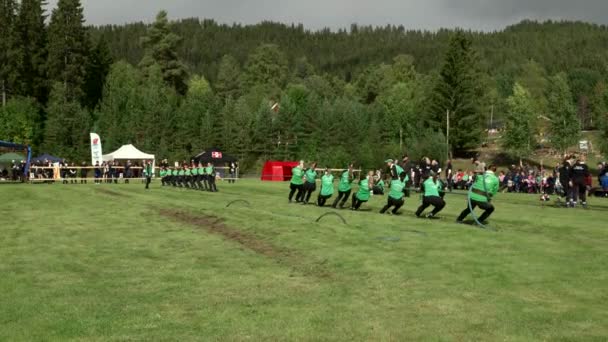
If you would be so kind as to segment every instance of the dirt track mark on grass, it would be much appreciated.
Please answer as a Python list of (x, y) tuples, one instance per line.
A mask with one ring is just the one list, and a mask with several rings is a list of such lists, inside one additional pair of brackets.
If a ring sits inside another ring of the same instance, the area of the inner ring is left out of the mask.
[(269, 242), (262, 239), (251, 233), (242, 231), (232, 227), (227, 226), (224, 219), (213, 216), (205, 215), (197, 215), (187, 212), (177, 210), (165, 209), (158, 209), (161, 216), (177, 221), (197, 227), (210, 233), (222, 236), (225, 239), (236, 243), (259, 254), (272, 259), (280, 264), (288, 266), (308, 276), (313, 276), (321, 278), (331, 278), (332, 274), (325, 265), (327, 260), (317, 262), (294, 251), (286, 248), (276, 246)]
[(108, 189), (104, 188), (97, 188), (96, 191), (101, 193), (107, 195), (114, 197), (131, 197), (123, 193)]

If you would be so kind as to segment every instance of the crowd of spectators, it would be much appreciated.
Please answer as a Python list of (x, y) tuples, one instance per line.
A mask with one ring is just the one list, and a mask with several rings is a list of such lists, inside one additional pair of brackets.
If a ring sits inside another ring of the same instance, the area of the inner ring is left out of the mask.
[(17, 161), (13, 160), (10, 165), (3, 165), (0, 171), (0, 180), (7, 181), (13, 181), (15, 182), (24, 180), (24, 171), (26, 167), (25, 161)]

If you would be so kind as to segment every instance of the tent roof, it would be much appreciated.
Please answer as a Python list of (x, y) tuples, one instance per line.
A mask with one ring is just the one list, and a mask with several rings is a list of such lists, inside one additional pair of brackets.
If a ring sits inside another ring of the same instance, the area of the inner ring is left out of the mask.
[(7, 153), (0, 155), (0, 162), (7, 163), (9, 163), (13, 161), (14, 160), (17, 162), (19, 162), (26, 159), (24, 156), (16, 153), (10, 152), (11, 153)]
[(27, 149), (27, 146), (10, 142), (2, 141), (0, 141), (0, 147), (4, 147), (20, 149)]
[(194, 157), (192, 159), (197, 162), (225, 163), (236, 162), (238, 158), (235, 158), (225, 153), (218, 148), (213, 147), (205, 150)]
[(34, 158), (31, 159), (33, 160), (37, 160), (42, 161), (47, 160), (53, 162), (60, 162), (64, 159), (48, 154), (49, 153), (44, 153), (46, 154), (43, 154)]
[(155, 156), (152, 154), (148, 154), (143, 152), (139, 150), (131, 144), (127, 145), (124, 145), (117, 150), (109, 154), (103, 155), (102, 159), (105, 161), (120, 159), (135, 159), (133, 160), (149, 159), (154, 160)]

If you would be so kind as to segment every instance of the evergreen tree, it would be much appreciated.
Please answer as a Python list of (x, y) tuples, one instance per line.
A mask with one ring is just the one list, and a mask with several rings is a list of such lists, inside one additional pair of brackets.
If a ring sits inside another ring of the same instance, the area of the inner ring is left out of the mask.
[(268, 101), (262, 100), (253, 118), (252, 127), (252, 146), (254, 150), (263, 156), (261, 159), (268, 160), (273, 150), (276, 137), (274, 130), (273, 114)]
[(508, 110), (505, 122), (504, 133), (502, 139), (502, 144), (509, 154), (520, 159), (524, 158), (530, 155), (535, 146), (534, 138), (536, 131), (535, 123), (536, 119), (534, 104), (530, 93), (520, 84), (516, 83), (513, 90), (513, 95), (507, 99), (507, 106)]
[(54, 82), (63, 82), (65, 90), (62, 93), (66, 95), (68, 101), (77, 100), (81, 100), (83, 95), (83, 87), (85, 80), (86, 66), (89, 46), (86, 29), (84, 25), (83, 9), (79, 0), (59, 0), (57, 6), (53, 11), (48, 29), (48, 59), (47, 64), (49, 81)]
[(215, 86), (217, 95), (224, 99), (229, 97), (238, 98), (240, 94), (241, 85), (240, 84), (240, 77), (241, 73), (239, 65), (236, 59), (230, 55), (224, 55), (221, 60)]
[(514, 80), (517, 82), (528, 91), (533, 101), (534, 109), (536, 115), (545, 115), (548, 109), (547, 105), (546, 93), (548, 85), (546, 70), (538, 63), (536, 61), (530, 60), (522, 65), (520, 75)]
[(160, 11), (157, 15), (154, 24), (147, 29), (146, 36), (141, 39), (142, 45), (145, 50), (144, 56), (140, 63), (143, 68), (147, 68), (155, 64), (159, 65), (165, 82), (180, 94), (184, 95), (187, 91), (187, 74), (186, 69), (179, 59), (177, 53), (177, 49), (181, 39), (179, 36), (171, 32), (170, 25), (168, 20), (166, 11)]
[(581, 125), (577, 116), (575, 107), (572, 101), (572, 95), (565, 74), (557, 74), (549, 79), (549, 84), (547, 93), (549, 117), (551, 119), (550, 126), (551, 142), (553, 146), (557, 151), (564, 152), (570, 147), (576, 144), (580, 136), (581, 130)]
[(9, 94), (13, 94), (18, 91), (19, 73), (22, 61), (22, 51), (19, 37), (17, 29), (17, 4), (15, 0), (0, 0), (0, 92), (2, 106), (5, 106)]
[(293, 72), (294, 72), (294, 78), (296, 79), (303, 80), (315, 74), (315, 71), (313, 66), (309, 63), (307, 58), (305, 57), (301, 57), (296, 60)]
[(50, 94), (47, 110), (47, 118), (44, 135), (44, 147), (46, 151), (55, 153), (65, 158), (74, 159), (86, 158), (89, 145), (90, 120), (89, 113), (81, 107), (77, 101), (70, 99), (69, 92), (65, 83), (61, 82), (55, 82)]
[(283, 52), (277, 45), (271, 44), (263, 44), (257, 48), (249, 57), (243, 75), (244, 85), (249, 88), (262, 88), (266, 94), (270, 97), (277, 95), (287, 81), (288, 69), (287, 60)]
[(95, 109), (102, 97), (103, 93), (103, 88), (112, 63), (112, 58), (108, 46), (103, 36), (98, 41), (94, 49), (92, 49), (87, 63), (86, 72), (86, 77), (84, 86), (85, 94), (84, 105), (90, 110)]
[(369, 66), (357, 79), (355, 83), (361, 101), (365, 104), (370, 104), (376, 101), (376, 98), (392, 86), (393, 82), (393, 75), (391, 66), (385, 64), (381, 64), (377, 66)]
[(591, 94), (590, 101), (592, 120), (597, 123), (598, 126), (601, 123), (602, 119), (608, 112), (608, 89), (606, 85), (603, 81), (598, 81), (595, 85)]
[(47, 3), (43, 0), (22, 0), (18, 18), (18, 26), (20, 42), (23, 49), (23, 61), (20, 75), (22, 82), (22, 94), (26, 96), (31, 96), (37, 99), (39, 103), (46, 104), (48, 97), (48, 83), (46, 75), (46, 66), (47, 52), (46, 54), (47, 34), (45, 24), (46, 17), (44, 7)]
[(183, 158), (189, 158), (203, 149), (210, 147), (214, 144), (216, 132), (215, 130), (214, 99), (210, 86), (206, 79), (201, 76), (195, 75), (189, 80), (188, 91), (185, 99), (182, 103), (178, 113), (176, 123), (177, 127), (176, 136), (180, 147), (184, 152)]
[(429, 108), (431, 117), (437, 122), (441, 124), (442, 131), (446, 131), (446, 110), (450, 113), (450, 143), (453, 150), (460, 151), (477, 147), (481, 141), (483, 124), (483, 117), (479, 109), (479, 100), (483, 94), (483, 90), (478, 86), (479, 76), (477, 69), (477, 57), (470, 40), (462, 31), (457, 31), (451, 39), (444, 63), (437, 80), (432, 94)]
[(135, 143), (137, 134), (136, 129), (139, 125), (138, 120), (146, 119), (142, 113), (140, 94), (141, 75), (137, 69), (127, 62), (121, 61), (112, 65), (105, 84), (103, 92), (103, 96), (97, 112), (97, 122), (98, 132), (102, 137), (104, 144), (104, 148), (111, 150), (118, 148), (126, 143)]
[(178, 147), (180, 143), (176, 138), (177, 131), (176, 118), (176, 113), (178, 106), (178, 96), (174, 89), (165, 83), (162, 70), (157, 64), (147, 68), (147, 75), (143, 81), (139, 88), (139, 102), (136, 107), (138, 108), (137, 113), (139, 117), (133, 118), (136, 122), (135, 126), (136, 140), (136, 144), (146, 151), (154, 151), (161, 156), (167, 156), (174, 151), (179, 151)]

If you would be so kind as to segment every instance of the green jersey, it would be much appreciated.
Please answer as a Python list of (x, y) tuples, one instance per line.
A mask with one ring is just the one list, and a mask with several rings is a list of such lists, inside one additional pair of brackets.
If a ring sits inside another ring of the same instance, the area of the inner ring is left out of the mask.
[(292, 175), (291, 184), (298, 185), (302, 185), (303, 183), (303, 170), (299, 166), (292, 168)]
[(399, 177), (404, 171), (402, 167), (396, 164), (394, 164), (391, 171), (396, 174), (392, 174), (392, 178), (394, 179), (398, 179)]
[(195, 176), (198, 175), (198, 169), (196, 168), (192, 168), (191, 171), (191, 175)]
[(384, 191), (384, 187), (385, 185), (383, 180), (379, 180), (375, 185), (376, 186), (383, 192)]
[(369, 200), (370, 196), (369, 179), (368, 178), (361, 180), (359, 183), (359, 189), (357, 193), (357, 198), (362, 201), (366, 201)]
[(184, 170), (180, 170), (178, 173), (179, 176), (184, 176)]
[(342, 173), (338, 187), (339, 192), (346, 192), (351, 190), (351, 183), (350, 174), (348, 170), (347, 170)]
[[(473, 187), (471, 194), (471, 199), (480, 202), (488, 202), (492, 197), (496, 195), (499, 189), (499, 180), (492, 171), (485, 171), (485, 177), (482, 175), (477, 175), (474, 182)], [(484, 183), (484, 178), (485, 180), (485, 186)]]
[(190, 168), (189, 170), (188, 168), (185, 172), (186, 177), (187, 176), (190, 176), (191, 174)]
[(404, 190), (406, 187), (407, 182), (409, 181), (409, 177), (406, 175), (403, 181), (399, 178), (391, 181), (390, 186), (389, 196), (394, 199), (399, 200), (403, 198), (404, 196)]
[(212, 175), (213, 173), (213, 167), (211, 166), (207, 166), (205, 170), (208, 175)]
[(172, 171), (172, 175), (175, 176), (179, 175), (178, 174), (178, 170), (176, 169), (175, 169)]
[(321, 181), (321, 193), (320, 191), (321, 196), (329, 196), (333, 195), (334, 189), (333, 183), (334, 179), (334, 175), (328, 174), (330, 175), (326, 175), (322, 176)]
[(201, 167), (199, 168), (198, 169), (198, 174), (200, 175), (204, 175), (205, 173), (205, 168)]
[(309, 183), (315, 183), (317, 175), (316, 171), (314, 169), (310, 168), (305, 172), (306, 181)]
[(440, 181), (438, 180), (435, 182), (432, 177), (430, 177), (423, 183), (424, 187), (424, 196), (427, 197), (440, 197), (439, 192), (441, 189)]

